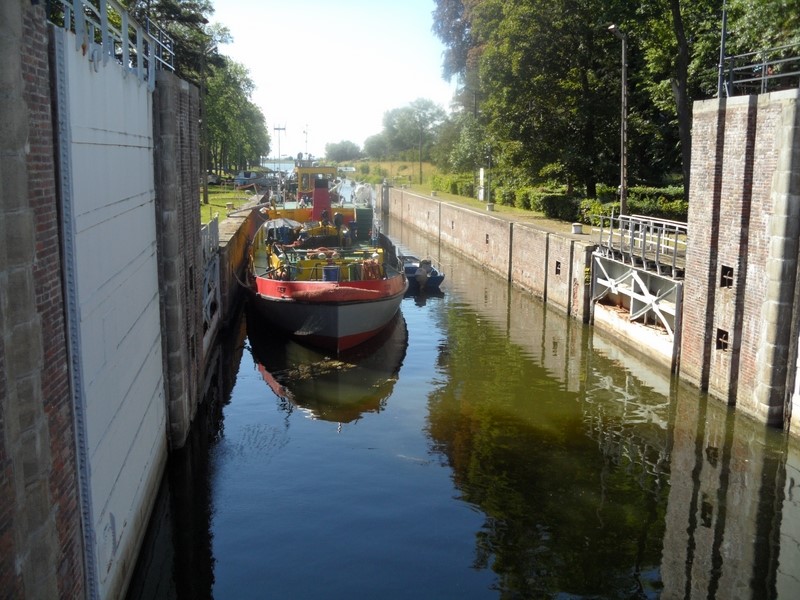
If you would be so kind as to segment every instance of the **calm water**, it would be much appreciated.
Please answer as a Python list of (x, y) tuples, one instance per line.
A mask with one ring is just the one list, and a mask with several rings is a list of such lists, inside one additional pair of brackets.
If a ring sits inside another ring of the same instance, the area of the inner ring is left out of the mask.
[(781, 435), (739, 416), (602, 337), (597, 331), (560, 315), (393, 222), (387, 232), (407, 250), (441, 259), (448, 273), (441, 297), (405, 298), (400, 317), (379, 341), (338, 361), (271, 335), (245, 316), (220, 348), (221, 360), (191, 444), (173, 457), (131, 590), (131, 598), (713, 598), (800, 598), (800, 450)]

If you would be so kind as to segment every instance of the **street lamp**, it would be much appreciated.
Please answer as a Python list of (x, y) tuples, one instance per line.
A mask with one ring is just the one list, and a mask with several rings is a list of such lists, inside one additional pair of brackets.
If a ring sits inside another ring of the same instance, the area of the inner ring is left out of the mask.
[(718, 78), (717, 97), (722, 98), (723, 89), (725, 89), (726, 95), (729, 96), (729, 90), (726, 88), (724, 78), (725, 56), (726, 49), (727, 27), (727, 8), (726, 1), (723, 0), (722, 15), (721, 37), (720, 50), (718, 69)]
[(623, 215), (627, 214), (627, 36), (617, 25), (613, 24), (607, 28), (622, 41), (621, 87), (621, 116), (620, 129), (621, 145), (620, 168), (620, 214)]
[[(285, 127), (281, 127), (275, 126), (273, 130), (277, 132), (278, 138), (278, 151), (277, 160), (278, 164), (276, 164), (276, 172), (278, 172), (278, 168), (281, 154), (280, 153), (280, 133), (281, 131), (285, 131)], [(280, 175), (279, 178), (280, 180)]]
[(209, 150), (208, 139), (208, 128), (206, 110), (206, 99), (207, 59), (210, 54), (215, 53), (217, 49), (216, 44), (212, 44), (203, 48), (201, 71), (200, 88), (200, 145), (201, 149), (200, 158), (200, 168), (202, 176), (202, 180), (203, 204), (209, 204), (208, 175)]

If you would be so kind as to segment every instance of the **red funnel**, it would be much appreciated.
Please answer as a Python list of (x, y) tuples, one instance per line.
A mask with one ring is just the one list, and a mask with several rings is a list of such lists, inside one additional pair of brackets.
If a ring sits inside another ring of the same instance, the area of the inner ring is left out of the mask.
[(323, 221), (322, 215), (324, 211), (330, 221), (331, 202), (327, 179), (321, 178), (315, 179), (312, 200), (313, 200), (312, 221)]

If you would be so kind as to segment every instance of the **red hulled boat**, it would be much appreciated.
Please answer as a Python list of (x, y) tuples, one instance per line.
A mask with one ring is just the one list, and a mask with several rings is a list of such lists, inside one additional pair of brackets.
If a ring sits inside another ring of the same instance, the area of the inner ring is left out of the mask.
[(408, 283), (394, 246), (384, 234), (373, 234), (367, 242), (359, 242), (335, 214), (332, 224), (327, 222), (330, 200), (325, 187), (314, 190), (314, 212), (324, 218), (306, 230), (325, 229), (324, 247), (315, 245), (313, 236), (290, 243), (281, 243), (258, 235), (253, 245), (250, 279), (254, 305), (272, 324), (304, 343), (336, 352), (354, 347), (376, 335), (393, 319), (408, 287)]

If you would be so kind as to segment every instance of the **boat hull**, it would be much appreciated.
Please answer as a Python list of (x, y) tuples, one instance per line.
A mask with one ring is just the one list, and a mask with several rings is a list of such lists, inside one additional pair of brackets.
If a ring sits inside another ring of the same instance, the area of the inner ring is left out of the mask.
[(409, 273), (407, 269), (407, 276), (409, 283), (408, 293), (414, 294), (421, 292), (426, 292), (439, 291), (441, 283), (444, 281), (444, 275), (436, 274), (437, 275), (432, 275), (424, 279), (422, 283), (414, 276), (414, 273)]
[(346, 285), (339, 282), (309, 281), (282, 281), (257, 276), (253, 302), (259, 310), (273, 325), (304, 343), (337, 352), (346, 350), (362, 343), (379, 333), (391, 320), (396, 313), (407, 289), (408, 283), (404, 275), (380, 280), (350, 282)]

